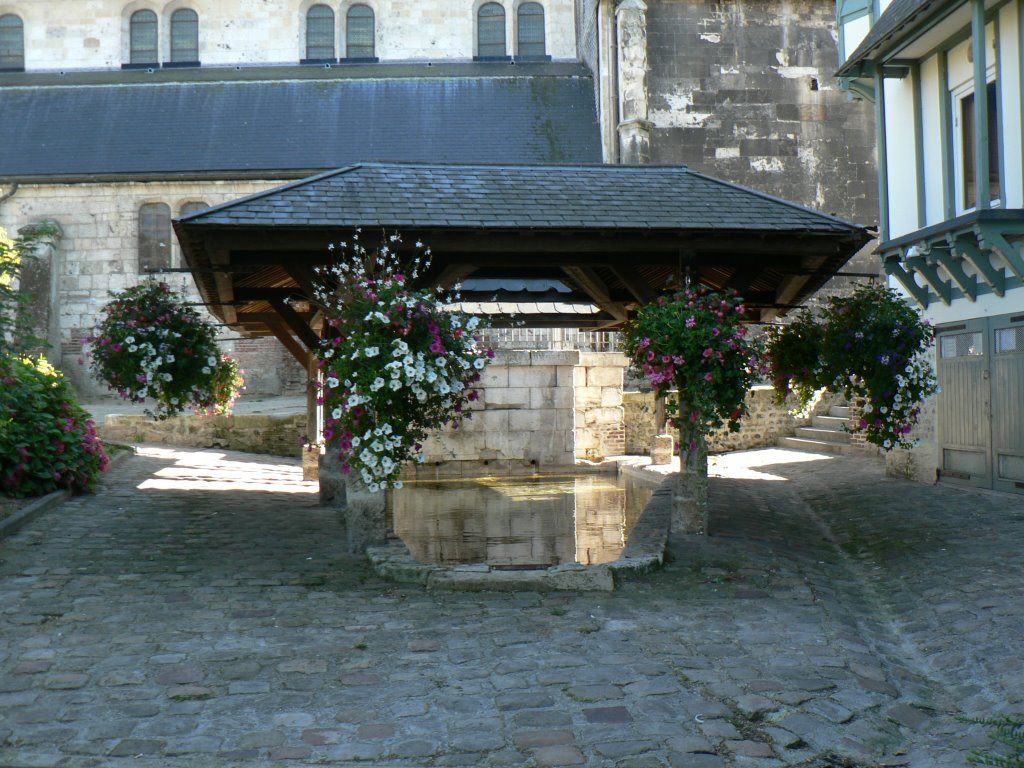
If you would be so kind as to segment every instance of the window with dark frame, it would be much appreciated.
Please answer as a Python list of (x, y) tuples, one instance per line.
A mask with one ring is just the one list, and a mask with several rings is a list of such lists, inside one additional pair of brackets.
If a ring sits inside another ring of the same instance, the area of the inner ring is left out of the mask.
[(527, 2), (520, 5), (517, 12), (517, 57), (544, 57), (546, 53), (546, 48), (544, 18), (544, 7), (538, 2)]
[(24, 71), (24, 34), (23, 21), (19, 16), (12, 14), (0, 15), (0, 71)]
[(373, 9), (364, 4), (355, 4), (348, 9), (346, 19), (346, 57), (350, 59), (371, 59), (375, 57), (375, 19)]
[(335, 60), (335, 18), (334, 11), (327, 5), (319, 4), (311, 7), (307, 13), (306, 20), (306, 60), (316, 61)]
[(501, 58), (507, 55), (505, 36), (505, 10), (500, 4), (491, 2), (481, 6), (478, 12), (478, 23), (477, 56), (481, 58)]
[(198, 15), (193, 9), (183, 8), (177, 10), (171, 15), (170, 24), (170, 61), (174, 63), (199, 63), (198, 31), (199, 25)]
[(141, 274), (171, 267), (171, 209), (166, 203), (147, 203), (140, 206), (138, 217), (138, 259), (139, 273)]
[(131, 15), (129, 27), (129, 37), (130, 43), (129, 64), (155, 64), (159, 63), (158, 44), (158, 19), (156, 13), (150, 10), (139, 10)]
[[(972, 92), (962, 97), (959, 102), (961, 133), (961, 168), (963, 183), (963, 196), (961, 203), (965, 210), (977, 207), (978, 194), (978, 181), (975, 163), (976, 132), (975, 115), (975, 94)], [(998, 94), (997, 83), (994, 81), (987, 84), (989, 191), (989, 199), (997, 202), (1001, 197), (1001, 171), (1000, 164)]]

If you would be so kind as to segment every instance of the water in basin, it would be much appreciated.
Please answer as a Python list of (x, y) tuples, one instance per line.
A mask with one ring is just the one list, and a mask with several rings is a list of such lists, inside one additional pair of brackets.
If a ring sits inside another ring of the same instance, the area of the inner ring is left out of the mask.
[(617, 560), (632, 528), (653, 493), (649, 487), (611, 475), (587, 475), (583, 476), (493, 477), (439, 481), (413, 481), (392, 493), (389, 513), (391, 528), (418, 562), (446, 565), (484, 563), (494, 568), (529, 568), (571, 563), (599, 564)]

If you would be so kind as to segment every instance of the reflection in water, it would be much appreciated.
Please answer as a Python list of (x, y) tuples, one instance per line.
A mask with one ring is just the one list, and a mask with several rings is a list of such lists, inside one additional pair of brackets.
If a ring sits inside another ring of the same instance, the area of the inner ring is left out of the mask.
[(599, 564), (617, 560), (632, 527), (650, 499), (651, 490), (611, 476), (590, 476), (574, 477), (493, 478), (408, 482), (403, 489), (392, 492), (389, 512), (391, 528), (419, 562), (439, 564), (485, 563), (494, 567), (542, 567), (566, 563)]

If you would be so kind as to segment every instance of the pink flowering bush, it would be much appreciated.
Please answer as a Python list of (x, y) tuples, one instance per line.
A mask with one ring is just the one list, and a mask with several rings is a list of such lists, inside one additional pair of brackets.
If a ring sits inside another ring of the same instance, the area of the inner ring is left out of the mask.
[(659, 396), (663, 396), (673, 389), (678, 389), (678, 406), (669, 401), (670, 418), (681, 434), (681, 449), (695, 452), (709, 432), (726, 424), (733, 431), (739, 430), (739, 421), (746, 412), (745, 397), (760, 375), (759, 347), (747, 336), (747, 329), (742, 323), (746, 307), (735, 293), (723, 294), (701, 287), (685, 290), (643, 306), (626, 327), (625, 348), (634, 365), (641, 370)]
[[(911, 447), (914, 441), (911, 435), (920, 415), (922, 402), (937, 392), (938, 386), (927, 353), (934, 340), (932, 328), (907, 301), (891, 288), (871, 285), (859, 286), (851, 296), (831, 298), (823, 315), (814, 322), (807, 316), (792, 325), (783, 326), (771, 335), (768, 352), (776, 388), (788, 387), (796, 393), (802, 404), (806, 404), (816, 389), (827, 387), (842, 393), (861, 410), (861, 418), (849, 431), (864, 433), (867, 441), (886, 450)], [(791, 356), (788, 351), (798, 347), (805, 364), (799, 370), (788, 362)], [(821, 330), (808, 336), (800, 329), (813, 322)]]
[(243, 384), (237, 362), (221, 356), (217, 345), (215, 327), (191, 307), (185, 305), (166, 283), (148, 282), (112, 295), (114, 299), (103, 308), (105, 317), (87, 340), (93, 373), (120, 396), (133, 402), (154, 401), (155, 407), (144, 412), (159, 420), (176, 415), (191, 406), (201, 413), (228, 413)]
[(94, 423), (74, 399), (61, 373), (44, 360), (0, 354), (0, 494), (18, 497), (42, 495), (57, 490), (88, 491), (93, 489), (100, 473), (106, 469), (109, 461), (103, 445), (96, 434)]
[(336, 262), (318, 272), (315, 299), (327, 317), (322, 344), (317, 353), (321, 375), (319, 398), (324, 407), (323, 441), (340, 456), (343, 472), (355, 472), (370, 491), (402, 486), (398, 478), (402, 467), (411, 460), (422, 460), (422, 444), (429, 432), (466, 418), (469, 403), (478, 398), (473, 386), (494, 353), (480, 344), (479, 319), (447, 308), (447, 298), (436, 289), (413, 289), (414, 280), (429, 266), (430, 251), (418, 242), (410, 253), (398, 235), (389, 235), (373, 250), (363, 247), (358, 230), (350, 241), (331, 248)]

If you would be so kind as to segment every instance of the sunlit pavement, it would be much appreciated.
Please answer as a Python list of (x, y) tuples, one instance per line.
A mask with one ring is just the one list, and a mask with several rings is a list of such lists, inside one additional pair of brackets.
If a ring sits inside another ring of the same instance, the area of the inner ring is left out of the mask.
[(0, 544), (0, 766), (190, 766), (364, 764), (394, 766), (475, 765), (712, 766), (834, 765), (823, 756), (840, 753), (857, 765), (963, 766), (970, 747), (989, 745), (984, 729), (956, 718), (1024, 711), (1024, 565), (1024, 498), (886, 479), (878, 462), (766, 449), (712, 458), (710, 538), (674, 537), (671, 563), (664, 571), (619, 585), (614, 594), (448, 593), (391, 585), (370, 574), (363, 559), (342, 554), (344, 535), (332, 510), (317, 506), (316, 486), (302, 481), (297, 460), (152, 445), (114, 471), (97, 495), (74, 498)]

